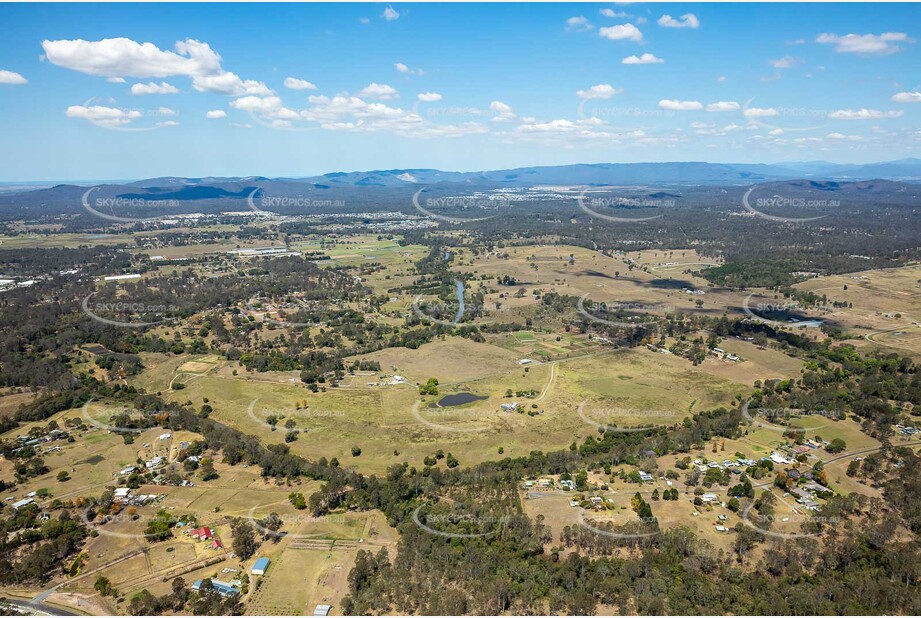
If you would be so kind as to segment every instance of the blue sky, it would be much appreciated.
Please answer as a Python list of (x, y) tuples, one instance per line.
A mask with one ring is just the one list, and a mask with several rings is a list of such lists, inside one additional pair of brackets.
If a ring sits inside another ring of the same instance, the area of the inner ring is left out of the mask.
[(774, 162), (796, 160), (863, 162), (921, 156), (921, 49), (921, 13), (914, 4), (877, 4), (407, 4), (278, 5), (216, 4), (1, 5), (0, 15), (0, 180), (128, 179), (167, 175), (312, 175), (331, 171), (411, 167), (471, 170), (570, 163), (656, 161)]

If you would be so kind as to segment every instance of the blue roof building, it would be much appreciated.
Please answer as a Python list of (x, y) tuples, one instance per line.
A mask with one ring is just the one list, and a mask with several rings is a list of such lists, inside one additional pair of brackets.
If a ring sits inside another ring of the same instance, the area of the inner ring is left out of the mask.
[(264, 575), (270, 563), (269, 559), (265, 557), (261, 557), (256, 561), (251, 570), (252, 575)]
[[(212, 588), (220, 594), (225, 597), (239, 594), (239, 590), (238, 590), (229, 584), (215, 579), (210, 580)], [(199, 591), (204, 581), (200, 579), (193, 583), (192, 590)]]

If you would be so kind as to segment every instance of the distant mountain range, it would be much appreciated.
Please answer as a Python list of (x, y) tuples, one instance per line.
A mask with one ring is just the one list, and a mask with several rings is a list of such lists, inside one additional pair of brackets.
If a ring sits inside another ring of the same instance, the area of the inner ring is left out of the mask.
[[(161, 177), (122, 183), (105, 183), (94, 190), (93, 199), (118, 198), (124, 200), (152, 200), (176, 202), (167, 209), (174, 213), (247, 209), (246, 198), (258, 189), (265, 195), (280, 197), (303, 196), (348, 197), (353, 202), (362, 201), (372, 193), (378, 206), (388, 205), (391, 200), (418, 187), (440, 188), (450, 192), (462, 188), (467, 191), (543, 186), (729, 187), (798, 180), (835, 183), (875, 180), (921, 183), (921, 159), (912, 159), (856, 165), (818, 161), (771, 164), (728, 164), (697, 162), (646, 163), (611, 163), (532, 167), (474, 172), (454, 172), (431, 169), (400, 169), (330, 173), (319, 176), (298, 178), (270, 178), (261, 176), (188, 178), (182, 177)], [(74, 184), (17, 186), (0, 193), (0, 213), (9, 216), (47, 215), (82, 211), (81, 200), (92, 184)], [(402, 197), (393, 204), (406, 203)]]

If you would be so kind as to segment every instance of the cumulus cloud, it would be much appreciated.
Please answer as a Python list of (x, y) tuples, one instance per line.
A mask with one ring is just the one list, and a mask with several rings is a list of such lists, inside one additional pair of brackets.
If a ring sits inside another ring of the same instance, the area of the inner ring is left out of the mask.
[(29, 81), (20, 74), (9, 70), (0, 70), (0, 84), (20, 85), (25, 84)]
[(631, 15), (625, 12), (617, 12), (610, 8), (604, 8), (599, 11), (600, 14), (606, 17), (613, 18), (617, 18), (626, 19), (631, 17)]
[(629, 65), (652, 64), (664, 63), (665, 60), (650, 53), (643, 53), (641, 56), (633, 55), (623, 58), (622, 64)]
[(174, 46), (175, 51), (161, 49), (149, 42), (140, 43), (128, 38), (121, 37), (97, 41), (75, 40), (46, 40), (41, 43), (46, 57), (51, 63), (72, 70), (95, 76), (117, 80), (125, 77), (144, 78), (164, 78), (172, 76), (183, 76), (191, 78), (194, 90), (238, 96), (247, 95), (268, 95), (272, 93), (264, 83), (253, 80), (243, 80), (235, 74), (223, 69), (221, 56), (206, 43), (190, 39), (177, 42)]
[(678, 20), (667, 14), (660, 17), (657, 23), (662, 27), (677, 28), (690, 28), (695, 29), (699, 27), (700, 23), (698, 18), (693, 14), (689, 13), (682, 15)]
[(641, 42), (643, 38), (642, 32), (635, 26), (630, 23), (626, 24), (600, 28), (599, 35), (610, 40), (628, 40), (636, 42)]
[(291, 77), (287, 77), (284, 81), (284, 86), (289, 89), (296, 90), (316, 90), (317, 86), (307, 80)]
[(206, 112), (206, 119), (221, 119), (226, 118), (227, 114), (224, 110), (210, 110)]
[(825, 139), (834, 140), (859, 141), (862, 139), (860, 136), (849, 135), (843, 134), (839, 132), (832, 132), (834, 133), (829, 133)]
[(493, 122), (499, 122), (514, 120), (516, 117), (511, 106), (501, 101), (496, 100), (491, 102), (489, 108), (497, 114), (493, 118)]
[(616, 88), (608, 84), (599, 84), (593, 86), (586, 90), (580, 90), (576, 92), (576, 95), (583, 100), (598, 99), (608, 99), (623, 92), (623, 89)]
[(779, 115), (779, 113), (776, 109), (772, 108), (748, 108), (743, 111), (744, 116), (751, 118), (774, 117)]
[(390, 100), (398, 97), (398, 91), (392, 87), (386, 84), (380, 84), (373, 82), (358, 92), (358, 95), (370, 98), (376, 98), (382, 100)]
[(903, 111), (883, 111), (864, 108), (856, 110), (838, 110), (829, 114), (830, 118), (838, 120), (871, 120), (893, 118), (901, 117), (904, 113)]
[(386, 21), (393, 21), (399, 19), (400, 13), (395, 10), (392, 6), (389, 6), (383, 11), (382, 16)]
[(711, 103), (706, 106), (706, 111), (711, 112), (723, 112), (738, 111), (740, 107), (739, 103), (732, 101), (718, 101), (720, 102)]
[(849, 34), (842, 36), (830, 33), (819, 34), (816, 39), (817, 43), (834, 45), (834, 50), (839, 53), (848, 53), (878, 55), (887, 55), (901, 50), (899, 43), (913, 42), (906, 33), (888, 32), (877, 35), (873, 34)]
[(594, 27), (585, 16), (574, 16), (567, 19), (566, 24), (567, 30), (578, 32), (582, 32), (594, 29)]
[(797, 58), (792, 56), (784, 56), (784, 57), (770, 61), (771, 66), (775, 68), (782, 69), (787, 69), (792, 68), (801, 64), (804, 62), (801, 58)]
[(921, 103), (921, 92), (917, 91), (911, 92), (903, 92), (897, 93), (891, 97), (892, 102), (905, 103)]
[(394, 66), (398, 72), (405, 74), (414, 75), (424, 75), (424, 70), (420, 68), (414, 69), (403, 63), (394, 63)]
[(658, 106), (661, 109), (675, 111), (691, 111), (703, 109), (703, 105), (698, 101), (687, 101), (663, 99), (659, 101)]
[(133, 95), (167, 94), (176, 94), (180, 92), (176, 87), (166, 82), (162, 82), (159, 84), (153, 82), (147, 83), (137, 83), (132, 85), (130, 90)]
[(76, 105), (74, 106), (69, 106), (65, 112), (67, 117), (72, 118), (81, 118), (103, 127), (111, 128), (123, 126), (129, 124), (131, 121), (142, 117), (142, 112), (135, 110), (126, 110), (103, 106), (84, 106)]
[(440, 94), (432, 92), (428, 92), (424, 93), (419, 93), (416, 98), (421, 102), (436, 102), (442, 100), (442, 96)]

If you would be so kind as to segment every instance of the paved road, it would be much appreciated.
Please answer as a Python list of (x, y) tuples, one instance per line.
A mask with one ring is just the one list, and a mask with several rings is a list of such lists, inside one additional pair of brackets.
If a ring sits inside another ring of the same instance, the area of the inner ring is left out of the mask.
[(82, 614), (53, 606), (44, 603), (32, 601), (25, 601), (10, 599), (7, 598), (2, 604), (16, 608), (25, 611), (31, 615), (44, 615), (67, 616), (81, 616)]

